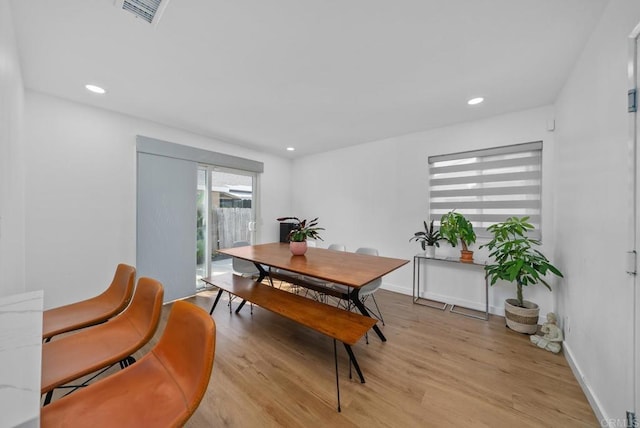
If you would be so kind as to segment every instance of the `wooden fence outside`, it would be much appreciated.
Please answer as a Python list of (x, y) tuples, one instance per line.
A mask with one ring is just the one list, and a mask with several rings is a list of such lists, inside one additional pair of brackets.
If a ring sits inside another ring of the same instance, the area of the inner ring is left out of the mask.
[(221, 248), (231, 248), (234, 241), (250, 241), (250, 234), (248, 225), (252, 220), (252, 208), (214, 208), (212, 215), (213, 227), (212, 235), (213, 243), (212, 247), (214, 251)]

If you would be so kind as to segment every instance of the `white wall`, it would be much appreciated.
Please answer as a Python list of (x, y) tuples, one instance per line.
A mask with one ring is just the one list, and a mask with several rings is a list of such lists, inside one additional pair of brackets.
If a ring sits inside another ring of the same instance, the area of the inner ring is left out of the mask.
[(261, 242), (278, 240), (278, 225), (275, 219), (290, 206), (290, 161), (239, 147), (140, 119), (82, 105), (31, 91), (26, 91), (25, 136), (27, 165), (26, 192), (26, 256), (29, 266), (26, 276), (27, 289), (45, 289), (45, 308), (56, 306), (97, 294), (108, 285), (118, 262), (136, 264), (136, 134), (265, 162), (265, 171), (260, 178), (261, 233), (257, 239)]
[(24, 239), (25, 227), (24, 218), (25, 212), (24, 189), (24, 152), (21, 138), (24, 92), (12, 20), (11, 8), (8, 0), (0, 0), (0, 296), (17, 293), (25, 291), (25, 244)]
[[(320, 216), (320, 225), (327, 229), (322, 235), (326, 243), (345, 243), (350, 252), (361, 246), (377, 247), (381, 255), (408, 259), (421, 250), (419, 244), (409, 241), (415, 232), (422, 229), (422, 221), (428, 218), (428, 156), (532, 141), (543, 140), (543, 250), (547, 256), (553, 259), (554, 238), (552, 201), (554, 134), (546, 130), (548, 121), (553, 119), (553, 107), (535, 109), (383, 140), (307, 157), (295, 161), (293, 171), (293, 214), (305, 217)], [(482, 308), (484, 279), (481, 269), (470, 270), (460, 266), (447, 266), (430, 263), (429, 289), (432, 297), (441, 298), (448, 302)], [(383, 287), (411, 295), (412, 267), (410, 264), (383, 278)], [(495, 285), (490, 291), (490, 311), (502, 315), (504, 298), (515, 296), (515, 288), (510, 285)], [(524, 297), (539, 304), (543, 315), (555, 308), (553, 295), (542, 287), (529, 287)], [(443, 242), (437, 253), (453, 255), (460, 253)], [(475, 258), (486, 257), (486, 250), (481, 250)], [(479, 240), (474, 249), (486, 241)]]
[(627, 82), (627, 37), (640, 19), (640, 2), (633, 0), (616, 0), (609, 2), (605, 12), (557, 101), (557, 179), (556, 186), (557, 250), (566, 278), (559, 294), (559, 305), (565, 318), (565, 349), (579, 371), (578, 379), (582, 379), (602, 417), (617, 419), (624, 418), (626, 410), (632, 410), (632, 350), (633, 298), (632, 280), (625, 272), (625, 252), (630, 249), (629, 240), (631, 233), (629, 222), (632, 198), (628, 143)]
[[(633, 0), (612, 0), (554, 107), (546, 107), (379, 141), (300, 159), (291, 168), (291, 162), (146, 121), (27, 91), (25, 136), (27, 214), (23, 212), (24, 155), (21, 151), (22, 87), (8, 2), (0, 0), (0, 216), (0, 293), (24, 290), (24, 244), (20, 237), (26, 230), (27, 289), (45, 289), (46, 308), (93, 295), (103, 289), (119, 261), (135, 264), (135, 134), (142, 135), (265, 161), (265, 172), (260, 179), (263, 229), (259, 241), (277, 240), (277, 224), (272, 220), (281, 215), (320, 216), (326, 243), (342, 242), (352, 250), (359, 246), (377, 246), (383, 255), (410, 259), (420, 246), (407, 242), (428, 215), (427, 156), (432, 155), (544, 139), (545, 145), (543, 200), (543, 251), (565, 272), (565, 278), (550, 293), (541, 287), (526, 291), (526, 297), (540, 303), (542, 314), (555, 308), (565, 322), (567, 356), (575, 364), (600, 417), (622, 418), (625, 410), (632, 409), (631, 390), (632, 288), (623, 263), (627, 239), (626, 218), (629, 206), (626, 94), (627, 35), (640, 20), (640, 2)], [(453, 289), (465, 274), (453, 269), (436, 271), (442, 286), (433, 288), (434, 293), (458, 301), (479, 301), (477, 290)], [(411, 265), (385, 277), (385, 287), (411, 294)], [(493, 313), (501, 313), (502, 299), (513, 294), (513, 287), (492, 288), (491, 304)], [(557, 132), (546, 132), (546, 124), (556, 115)], [(438, 251), (454, 255), (455, 251), (445, 246)]]

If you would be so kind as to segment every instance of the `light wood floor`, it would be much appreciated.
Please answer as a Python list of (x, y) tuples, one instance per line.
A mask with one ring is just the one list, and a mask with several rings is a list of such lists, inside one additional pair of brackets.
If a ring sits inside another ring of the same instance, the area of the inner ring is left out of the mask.
[[(337, 413), (332, 340), (255, 306), (251, 316), (248, 306), (238, 316), (221, 303), (214, 313), (217, 329), (217, 345), (215, 362), (209, 388), (198, 410), (188, 423), (189, 427), (229, 426), (234, 427), (311, 427), (320, 426), (353, 427), (433, 427), (456, 426), (491, 427), (583, 427), (600, 426), (563, 355), (555, 355), (531, 345), (528, 337), (505, 329), (503, 317), (493, 317), (487, 322), (412, 304), (411, 297), (382, 290), (376, 294), (387, 324), (382, 328), (388, 340), (383, 344), (373, 333), (368, 345), (362, 342), (353, 347), (366, 379), (365, 385), (348, 378), (348, 361), (343, 347), (339, 348), (342, 413)], [(210, 308), (212, 292), (205, 292), (190, 300), (206, 309)]]
[[(513, 332), (505, 327), (503, 318), (494, 316), (487, 322), (412, 304), (410, 296), (380, 290), (376, 295), (387, 324), (382, 328), (388, 340), (383, 344), (374, 334), (370, 334), (368, 346), (362, 341), (353, 348), (365, 376), (366, 384), (348, 378), (348, 362), (344, 347), (338, 347), (342, 412), (336, 412), (336, 394), (332, 340), (255, 306), (251, 316), (249, 305), (238, 315), (230, 313), (222, 300), (213, 315), (217, 326), (217, 342), (214, 366), (207, 394), (186, 427), (450, 427), (596, 427), (600, 426), (562, 354), (556, 355), (531, 345), (528, 336)], [(215, 292), (203, 292), (189, 300), (208, 310)], [(136, 357), (143, 355), (161, 334), (170, 307), (166, 306), (156, 337)]]

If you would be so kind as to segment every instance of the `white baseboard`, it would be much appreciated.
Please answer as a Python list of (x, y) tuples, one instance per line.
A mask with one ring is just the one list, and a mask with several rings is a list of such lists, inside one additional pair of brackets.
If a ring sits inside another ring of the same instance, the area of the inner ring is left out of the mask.
[(607, 426), (613, 428), (620, 425), (616, 425), (614, 420), (607, 417), (604, 412), (601, 404), (589, 385), (585, 381), (583, 373), (576, 361), (570, 347), (567, 342), (563, 342), (564, 352), (565, 357), (574, 375), (582, 389), (596, 416), (602, 427)]
[[(432, 300), (475, 310), (482, 312), (485, 312), (484, 302), (467, 300), (447, 295), (436, 294), (431, 292), (424, 292), (423, 290), (420, 297)], [(409, 288), (390, 283), (383, 283), (381, 288), (404, 295), (412, 296), (413, 290)], [(489, 314), (505, 317), (504, 304), (497, 306), (493, 306), (490, 301), (489, 306)], [(539, 318), (538, 324), (542, 325), (547, 321), (546, 316), (541, 314)]]
[(413, 289), (404, 287), (389, 283), (384, 282), (382, 283), (381, 288), (401, 294), (411, 296), (412, 294), (412, 290)]

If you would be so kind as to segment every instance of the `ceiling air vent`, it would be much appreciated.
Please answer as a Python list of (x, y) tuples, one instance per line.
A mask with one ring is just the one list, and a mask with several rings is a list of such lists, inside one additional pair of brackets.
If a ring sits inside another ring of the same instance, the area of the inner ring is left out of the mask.
[(129, 12), (141, 19), (149, 23), (156, 25), (169, 0), (115, 0), (114, 3), (118, 8)]

